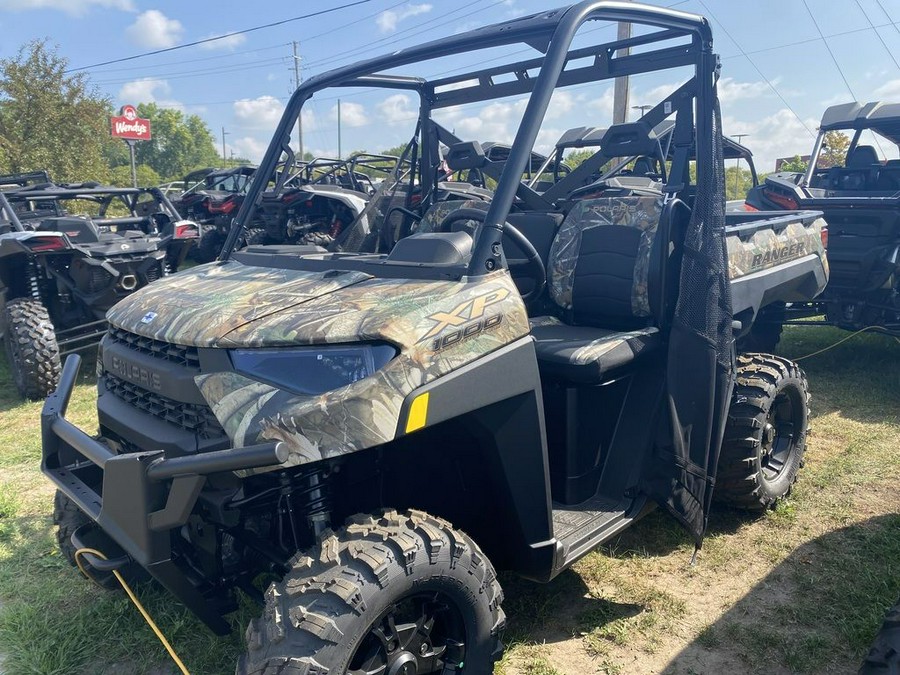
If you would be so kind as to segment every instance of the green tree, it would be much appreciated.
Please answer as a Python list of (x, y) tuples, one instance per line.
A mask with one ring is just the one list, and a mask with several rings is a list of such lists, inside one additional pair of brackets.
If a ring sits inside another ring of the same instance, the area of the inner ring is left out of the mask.
[(851, 140), (847, 135), (840, 131), (833, 130), (825, 133), (823, 150), (820, 154), (817, 164), (817, 168), (822, 169), (837, 166), (844, 166), (847, 153)]
[[(214, 137), (205, 122), (197, 115), (186, 115), (178, 110), (161, 108), (156, 103), (142, 103), (137, 106), (139, 116), (151, 120), (152, 140), (137, 142), (135, 151), (137, 163), (150, 167), (161, 177), (166, 180), (178, 179), (193, 169), (209, 166), (221, 166), (223, 162), (216, 149)], [(124, 161), (117, 151), (113, 151), (114, 155), (113, 160), (116, 164), (128, 162), (127, 148)]]
[(0, 60), (0, 166), (5, 173), (47, 169), (55, 181), (107, 180), (108, 170), (104, 155), (104, 139), (109, 136), (108, 119), (111, 109), (110, 101), (90, 86), (87, 76), (82, 73), (65, 74), (69, 62), (44, 40), (34, 40), (21, 47), (16, 57)]
[[(132, 187), (132, 178), (130, 165), (119, 165), (110, 170), (110, 184), (115, 186), (124, 187)], [(136, 165), (137, 182), (138, 186), (143, 187), (156, 186), (162, 182), (159, 175), (150, 167), (145, 165)]]
[(569, 152), (569, 154), (564, 157), (564, 162), (572, 169), (576, 168), (587, 159), (595, 154), (596, 150), (586, 149)]
[(782, 163), (779, 169), (779, 172), (783, 172), (804, 173), (808, 167), (808, 162), (802, 159), (799, 155), (795, 155), (792, 159)]
[(727, 166), (725, 170), (725, 184), (726, 200), (731, 200), (744, 199), (747, 193), (752, 186), (752, 173), (747, 169), (736, 166)]

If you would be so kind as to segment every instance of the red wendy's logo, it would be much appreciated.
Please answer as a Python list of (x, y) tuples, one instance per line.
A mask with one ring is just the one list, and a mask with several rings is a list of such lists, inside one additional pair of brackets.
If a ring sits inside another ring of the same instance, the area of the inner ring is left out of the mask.
[(136, 108), (131, 105), (126, 105), (121, 108), (119, 116), (115, 116), (111, 117), (111, 132), (112, 136), (131, 140), (151, 140), (150, 120), (139, 118)]

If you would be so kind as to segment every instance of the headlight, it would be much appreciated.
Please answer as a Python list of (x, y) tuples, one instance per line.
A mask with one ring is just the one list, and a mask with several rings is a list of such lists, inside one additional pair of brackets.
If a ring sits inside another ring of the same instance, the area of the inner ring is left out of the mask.
[(397, 350), (392, 346), (385, 344), (363, 344), (354, 346), (327, 345), (301, 348), (237, 350), (230, 351), (233, 366), (236, 371), (255, 379), (264, 381), (299, 394), (316, 395), (333, 390), (371, 376), (396, 356)]

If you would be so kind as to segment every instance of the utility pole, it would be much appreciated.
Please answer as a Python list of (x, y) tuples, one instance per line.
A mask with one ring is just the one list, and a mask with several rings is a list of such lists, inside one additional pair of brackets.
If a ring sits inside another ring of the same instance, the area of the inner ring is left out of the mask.
[[(736, 194), (740, 191), (740, 163), (741, 159), (738, 155), (736, 162), (736, 167), (735, 190)], [(740, 144), (743, 138), (749, 136), (750, 134), (745, 133), (743, 134), (734, 134), (733, 136), (737, 141)]]
[[(298, 41), (292, 41), (293, 51), (293, 57), (295, 80), (295, 88), (300, 87), (300, 57), (298, 51)], [(297, 121), (298, 143), (299, 157), (302, 162), (304, 153), (303, 143), (302, 120), (302, 110), (298, 117)]]
[[(624, 123), (627, 119), (627, 112), (629, 105), (629, 80), (628, 76), (615, 78), (614, 94), (613, 124)], [(618, 22), (617, 40), (625, 40), (631, 37), (632, 31), (632, 24), (625, 22)], [(630, 53), (630, 48), (625, 48), (616, 50), (617, 57), (628, 56)]]
[(337, 132), (338, 154), (338, 159), (342, 158), (341, 143), (341, 101), (339, 98), (337, 101)]
[(222, 153), (223, 163), (227, 163), (226, 149), (225, 140), (225, 136), (229, 133), (225, 131), (225, 127), (223, 126), (221, 131), (222, 135)]

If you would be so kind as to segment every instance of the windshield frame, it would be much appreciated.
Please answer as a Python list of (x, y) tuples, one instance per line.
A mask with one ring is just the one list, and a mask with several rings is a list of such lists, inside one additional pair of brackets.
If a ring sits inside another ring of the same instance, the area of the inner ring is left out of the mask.
[[(273, 176), (283, 153), (293, 158), (289, 137), (304, 103), (317, 92), (327, 88), (365, 86), (412, 90), (420, 94), (420, 121), (430, 121), (431, 110), (463, 103), (495, 99), (520, 94), (530, 94), (503, 172), (483, 222), (477, 228), (466, 276), (488, 275), (503, 264), (500, 240), (505, 222), (531, 158), (533, 147), (555, 88), (692, 65), (696, 84), (696, 132), (698, 141), (711, 144), (718, 58), (713, 52), (711, 28), (705, 17), (675, 10), (615, 0), (587, 0), (576, 5), (543, 12), (434, 41), (336, 69), (308, 79), (292, 95), (257, 172), (264, 176)], [(466, 52), (517, 44), (531, 46), (544, 54), (537, 58), (432, 81), (379, 72)], [(570, 48), (580, 26), (589, 21), (624, 21), (660, 29), (654, 32), (574, 50)], [(234, 221), (219, 259), (228, 261), (243, 229), (260, 200), (267, 181), (254, 180)], [(440, 164), (437, 143), (422, 141), (420, 159), (423, 172)], [(688, 37), (689, 43), (632, 54), (621, 54), (622, 49)], [(672, 112), (672, 104), (668, 102), (665, 115), (662, 103), (643, 117), (653, 126)], [(566, 69), (567, 61), (594, 56), (592, 65)], [(502, 73), (514, 73), (514, 80), (494, 85), (490, 77)], [(443, 87), (473, 80), (478, 84), (441, 91)], [(540, 68), (537, 77), (528, 76), (528, 68)], [(422, 125), (423, 135), (432, 127)], [(706, 158), (712, 153), (698, 153)]]

